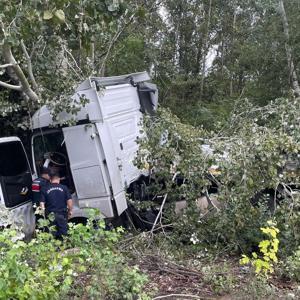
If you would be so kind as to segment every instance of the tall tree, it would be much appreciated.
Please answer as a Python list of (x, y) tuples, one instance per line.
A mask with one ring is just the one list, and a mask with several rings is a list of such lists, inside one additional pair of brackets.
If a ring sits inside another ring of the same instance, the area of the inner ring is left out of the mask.
[(279, 10), (282, 20), (285, 38), (285, 45), (287, 60), (290, 72), (290, 76), (295, 95), (295, 96), (299, 97), (300, 95), (300, 90), (299, 83), (296, 71), (294, 64), (292, 53), (292, 49), (290, 45), (290, 41), (289, 26), (287, 17), (284, 5), (283, 0), (279, 0)]
[(209, 34), (211, 19), (212, 4), (212, 0), (210, 0), (209, 3), (207, 15), (206, 28), (203, 45), (202, 58), (202, 66), (200, 91), (200, 101), (201, 101), (203, 93), (204, 83), (206, 68), (206, 57), (210, 47), (209, 44)]
[[(70, 101), (70, 97), (74, 92), (74, 87), (87, 76), (91, 75), (93, 71), (99, 71), (106, 59), (122, 28), (123, 24), (131, 20), (132, 14), (130, 10), (125, 11), (122, 3), (116, 0), (106, 1), (56, 0), (52, 1), (32, 0), (28, 1), (4, 0), (0, 4), (0, 68), (1, 72), (0, 87), (4, 90), (18, 92), (19, 96), (14, 98), (19, 100), (12, 104), (13, 111), (25, 109), (23, 124), (28, 126), (31, 119), (27, 117), (32, 113), (42, 104), (47, 104), (52, 110), (54, 115), (65, 108), (69, 112), (77, 111), (78, 106)], [(7, 93), (1, 93), (0, 102), (6, 106), (11, 98), (7, 98)]]

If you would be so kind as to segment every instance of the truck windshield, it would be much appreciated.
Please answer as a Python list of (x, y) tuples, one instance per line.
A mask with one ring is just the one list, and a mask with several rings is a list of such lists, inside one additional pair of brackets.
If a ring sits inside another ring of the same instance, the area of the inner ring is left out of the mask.
[(58, 131), (53, 131), (55, 132), (51, 132), (40, 135), (35, 136), (33, 140), (34, 158), (37, 170), (38, 171), (39, 171), (45, 160), (45, 156), (44, 158), (45, 153), (65, 153), (65, 149), (64, 140), (62, 133)]
[(54, 130), (56, 131), (45, 132), (41, 135), (35, 135), (33, 138), (33, 145), (34, 163), (39, 176), (39, 171), (48, 159), (48, 167), (51, 169), (56, 169), (60, 173), (61, 179), (61, 183), (67, 185), (71, 192), (75, 191), (74, 190), (74, 185), (71, 172), (66, 146), (64, 140), (63, 132), (58, 130)]
[(8, 177), (9, 176), (16, 176), (28, 171), (28, 165), (25, 153), (21, 143), (18, 141), (12, 141), (10, 142), (0, 143), (0, 176)]

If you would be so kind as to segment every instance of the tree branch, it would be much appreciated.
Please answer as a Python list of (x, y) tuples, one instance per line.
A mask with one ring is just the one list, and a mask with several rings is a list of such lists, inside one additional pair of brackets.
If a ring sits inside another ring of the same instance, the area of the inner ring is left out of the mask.
[(38, 86), (36, 82), (35, 78), (33, 74), (32, 66), (32, 62), (30, 57), (28, 53), (25, 45), (22, 39), (21, 42), (21, 47), (25, 56), (26, 60), (27, 60), (28, 74), (31, 81), (33, 87), (36, 91), (38, 90)]
[(76, 67), (80, 72), (81, 74), (79, 74), (72, 66), (68, 61), (67, 59), (67, 63), (69, 66), (76, 74), (80, 79), (83, 79), (83, 77), (84, 76), (80, 75), (83, 73), (81, 69), (78, 65), (74, 57), (70, 51), (64, 46), (66, 45), (63, 45), (63, 49), (70, 57), (74, 63)]
[(6, 68), (13, 66), (13, 65), (9, 63), (7, 64), (0, 65), (0, 68), (3, 68), (1, 69)]
[(20, 67), (17, 63), (12, 53), (11, 48), (9, 45), (5, 44), (3, 46), (3, 55), (7, 63), (13, 64), (12, 65), (11, 69), (12, 68), (17, 77), (21, 84), (21, 90), (33, 101), (38, 101), (39, 97), (38, 96), (30, 86), (28, 81), (24, 73)]
[(1, 86), (5, 88), (18, 91), (22, 91), (22, 87), (20, 86), (18, 86), (6, 83), (7, 82), (0, 81), (0, 86)]
[(152, 300), (165, 299), (167, 298), (174, 299), (174, 297), (178, 299), (178, 298), (191, 299), (212, 299), (214, 298), (201, 297), (196, 295), (184, 294), (170, 294), (166, 295), (158, 296), (152, 299)]
[(135, 12), (134, 14), (132, 14), (127, 23), (124, 24), (119, 31), (117, 31), (111, 40), (109, 44), (108, 49), (106, 53), (102, 63), (99, 71), (100, 75), (100, 76), (104, 76), (105, 69), (105, 65), (108, 58), (111, 50), (114, 44), (115, 44), (119, 37), (131, 22), (133, 21), (136, 14)]

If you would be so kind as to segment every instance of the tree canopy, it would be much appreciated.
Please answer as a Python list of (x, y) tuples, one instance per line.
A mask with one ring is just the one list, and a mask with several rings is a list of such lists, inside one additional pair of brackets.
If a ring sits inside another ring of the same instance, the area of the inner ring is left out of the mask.
[[(137, 71), (148, 70), (160, 86), (161, 94), (160, 103), (169, 107), (183, 119), (195, 124), (213, 127), (210, 123), (222, 122), (232, 108), (234, 101), (240, 97), (247, 97), (259, 105), (264, 105), (274, 98), (292, 96), (296, 91), (299, 56), (298, 27), (300, 22), (295, 7), (299, 7), (298, 1), (283, 2), (276, 0), (265, 1), (177, 0), (120, 1), (116, 0), (96, 1), (39, 1), (2, 1), (0, 18), (1, 30), (0, 60), (1, 64), (0, 75), (2, 125), (11, 128), (16, 123), (23, 128), (31, 127), (29, 118), (40, 105), (47, 103), (52, 109), (54, 113), (63, 109), (74, 110), (69, 104), (69, 96), (80, 81), (93, 74), (100, 75), (117, 75)], [(183, 100), (187, 105), (186, 110), (178, 109)]]

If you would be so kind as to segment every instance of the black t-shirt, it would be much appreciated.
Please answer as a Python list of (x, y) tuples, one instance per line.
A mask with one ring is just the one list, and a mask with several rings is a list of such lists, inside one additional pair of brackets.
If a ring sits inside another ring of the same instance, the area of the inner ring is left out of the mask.
[(53, 183), (52, 182), (49, 186), (41, 191), (41, 202), (45, 203), (46, 212), (48, 213), (55, 212), (65, 212), (67, 209), (67, 200), (72, 199), (71, 195), (68, 189), (65, 185)]
[(34, 204), (39, 205), (39, 203), (41, 199), (41, 192), (42, 190), (47, 188), (50, 183), (48, 180), (42, 177), (40, 177), (36, 179), (32, 182), (32, 192), (33, 198), (32, 200)]

